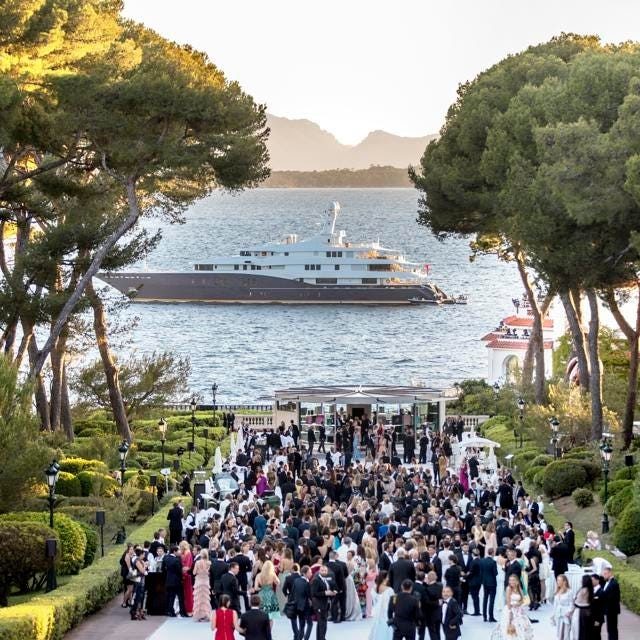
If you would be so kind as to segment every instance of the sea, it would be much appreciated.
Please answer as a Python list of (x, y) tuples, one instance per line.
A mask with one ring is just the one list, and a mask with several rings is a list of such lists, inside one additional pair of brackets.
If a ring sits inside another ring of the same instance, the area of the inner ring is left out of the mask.
[(431, 279), (450, 295), (468, 294), (468, 304), (440, 306), (261, 305), (186, 303), (132, 303), (124, 312), (124, 324), (131, 326), (129, 348), (136, 352), (171, 351), (190, 358), (192, 370), (188, 387), (209, 403), (211, 384), (218, 383), (218, 402), (253, 402), (288, 386), (343, 384), (421, 384), (442, 388), (466, 378), (487, 376), (487, 351), (480, 338), (513, 310), (511, 299), (522, 294), (516, 269), (492, 256), (482, 256), (470, 262), (469, 239), (438, 240), (417, 223), (418, 193), (413, 189), (255, 189), (236, 194), (217, 192), (195, 204), (186, 213), (184, 224), (168, 224), (153, 218), (144, 224), (151, 231), (161, 229), (162, 240), (143, 266), (149, 270), (191, 270), (195, 262), (207, 262), (295, 232), (302, 239), (318, 232), (330, 203), (338, 200), (342, 209), (335, 229), (344, 229), (350, 241), (379, 241), (384, 246), (401, 250), (409, 259), (430, 266)]

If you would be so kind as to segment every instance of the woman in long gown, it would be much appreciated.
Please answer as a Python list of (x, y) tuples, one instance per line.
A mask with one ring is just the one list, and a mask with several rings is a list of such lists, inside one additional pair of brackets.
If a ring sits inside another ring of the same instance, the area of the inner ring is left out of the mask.
[(494, 606), (496, 611), (499, 612), (504, 608), (505, 602), (505, 590), (504, 585), (505, 575), (504, 566), (505, 568), (506, 558), (501, 555), (496, 556), (496, 560), (498, 571), (496, 579), (497, 583), (495, 602)]
[(230, 608), (231, 599), (229, 595), (223, 594), (220, 599), (219, 607), (211, 614), (211, 629), (215, 631), (214, 640), (234, 640), (234, 631), (237, 625), (238, 619), (236, 611)]
[(282, 591), (283, 586), (286, 579), (291, 572), (294, 562), (291, 550), (288, 547), (283, 550), (279, 565), (278, 578), (280, 581), (276, 591), (276, 595), (278, 600), (280, 610), (282, 611), (287, 600)]
[(499, 622), (491, 635), (491, 640), (533, 640), (533, 628), (531, 623), (523, 606), (524, 596), (520, 582), (516, 575), (509, 575), (508, 585), (505, 594), (505, 605)]
[(571, 613), (573, 606), (573, 599), (567, 577), (563, 574), (557, 577), (556, 582), (557, 587), (553, 599), (553, 613), (551, 619), (556, 629), (556, 640), (570, 640), (571, 636)]
[(388, 618), (387, 614), (388, 610), (389, 602), (394, 593), (392, 587), (389, 585), (386, 571), (381, 571), (376, 579), (376, 587), (373, 594), (373, 615), (374, 621), (369, 633), (368, 640), (392, 640), (393, 634), (393, 630), (387, 623)]
[(194, 566), (193, 572), (195, 577), (194, 592), (194, 604), (193, 611), (194, 619), (199, 622), (205, 621), (209, 621), (212, 612), (210, 598), (210, 593), (209, 570), (211, 565), (207, 548), (202, 550), (199, 557)]
[(190, 617), (193, 612), (194, 599), (193, 584), (193, 578), (191, 572), (193, 565), (193, 555), (189, 543), (183, 540), (179, 545), (180, 557), (182, 568), (182, 583), (184, 598), (184, 603), (186, 614)]
[(345, 590), (346, 594), (345, 601), (345, 613), (344, 617), (345, 621), (356, 621), (362, 619), (362, 611), (360, 606), (359, 599), (354, 579), (354, 573), (356, 570), (356, 566), (353, 560), (354, 555), (352, 551), (348, 552), (348, 557), (351, 556), (347, 561), (348, 575), (345, 581)]
[(373, 607), (373, 600), (376, 588), (376, 579), (378, 575), (378, 571), (375, 560), (372, 558), (367, 559), (367, 569), (365, 579), (367, 587), (366, 596), (366, 605), (365, 614), (367, 618), (372, 617)]
[(466, 458), (464, 458), (461, 466), (459, 472), (459, 481), (465, 492), (469, 491), (469, 477), (467, 467), (467, 463)]
[(540, 566), (541, 598), (542, 604), (546, 604), (547, 601), (552, 602), (553, 598), (555, 581), (551, 568), (551, 563), (546, 546), (541, 543), (539, 549), (542, 559)]
[(259, 593), (261, 600), (260, 609), (268, 614), (270, 621), (280, 617), (280, 610), (276, 595), (276, 590), (279, 584), (279, 580), (276, 574), (274, 566), (270, 560), (266, 560), (263, 565), (254, 582), (254, 591)]
[(593, 588), (590, 576), (584, 575), (582, 579), (581, 587), (575, 597), (573, 604), (571, 619), (571, 640), (591, 640), (593, 636), (594, 628), (593, 620), (591, 610), (591, 605), (593, 598)]

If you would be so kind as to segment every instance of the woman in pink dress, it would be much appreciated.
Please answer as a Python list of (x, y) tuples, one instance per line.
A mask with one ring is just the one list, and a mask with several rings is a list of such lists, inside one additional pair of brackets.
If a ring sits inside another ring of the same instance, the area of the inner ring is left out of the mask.
[(465, 492), (469, 491), (469, 479), (467, 463), (465, 458), (462, 463), (459, 473), (459, 481)]
[(194, 619), (199, 622), (204, 621), (209, 621), (211, 616), (212, 611), (210, 599), (210, 590), (209, 572), (211, 564), (209, 557), (208, 549), (202, 549), (199, 557), (194, 566), (193, 573), (195, 577), (194, 594), (194, 606), (193, 611)]
[(192, 616), (194, 603), (193, 580), (191, 570), (193, 566), (193, 556), (190, 545), (186, 541), (182, 541), (179, 545), (181, 564), (182, 562), (182, 582), (184, 597), (184, 604), (186, 613), (190, 617)]
[(370, 557), (367, 561), (367, 569), (365, 579), (367, 587), (365, 598), (366, 605), (365, 614), (366, 618), (370, 618), (372, 616), (373, 596), (376, 586), (376, 579), (378, 575), (377, 567), (374, 559)]

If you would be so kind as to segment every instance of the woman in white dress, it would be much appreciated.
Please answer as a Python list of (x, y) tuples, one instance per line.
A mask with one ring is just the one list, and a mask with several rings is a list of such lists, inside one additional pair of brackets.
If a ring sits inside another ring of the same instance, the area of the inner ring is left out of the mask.
[(376, 586), (373, 593), (373, 623), (368, 636), (368, 640), (392, 640), (393, 630), (387, 623), (388, 618), (387, 614), (388, 610), (389, 602), (394, 593), (392, 587), (388, 584), (387, 572), (381, 570), (376, 579)]
[(347, 561), (348, 575), (345, 581), (345, 590), (346, 592), (344, 617), (346, 621), (356, 621), (362, 619), (362, 612), (353, 575), (357, 568), (357, 563), (354, 561), (355, 555), (352, 550), (347, 553), (348, 560)]
[(500, 612), (504, 608), (505, 600), (505, 587), (504, 589), (505, 574), (504, 567), (507, 559), (501, 555), (496, 556), (496, 560), (498, 571), (496, 578), (497, 584), (495, 602), (495, 611)]
[(556, 591), (553, 600), (553, 612), (551, 620), (556, 628), (556, 640), (570, 640), (571, 634), (571, 618), (573, 606), (573, 599), (567, 577), (563, 574), (558, 576), (556, 581), (557, 585)]
[(542, 603), (553, 602), (555, 587), (555, 579), (552, 571), (551, 560), (547, 549), (544, 544), (540, 544), (538, 548), (542, 558), (540, 565), (541, 597)]
[(533, 640), (533, 628), (524, 608), (524, 596), (521, 584), (517, 577), (513, 574), (509, 576), (508, 585), (505, 594), (505, 606), (501, 615), (500, 621), (492, 633), (491, 640)]

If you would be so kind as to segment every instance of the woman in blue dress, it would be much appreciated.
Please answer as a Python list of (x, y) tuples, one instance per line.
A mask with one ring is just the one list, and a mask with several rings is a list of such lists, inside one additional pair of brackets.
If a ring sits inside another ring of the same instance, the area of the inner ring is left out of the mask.
[(373, 624), (369, 633), (368, 640), (392, 640), (393, 632), (392, 627), (387, 624), (389, 602), (394, 593), (393, 588), (389, 585), (386, 571), (381, 571), (376, 578), (376, 585), (372, 595), (373, 599)]

